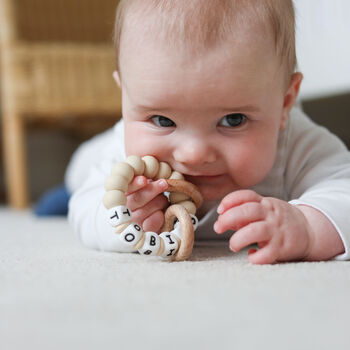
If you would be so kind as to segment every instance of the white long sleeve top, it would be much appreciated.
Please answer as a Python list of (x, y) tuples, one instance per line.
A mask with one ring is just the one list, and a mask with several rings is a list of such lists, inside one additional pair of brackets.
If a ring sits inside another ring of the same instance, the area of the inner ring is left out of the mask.
[[(322, 212), (333, 224), (342, 239), (346, 252), (336, 257), (337, 260), (350, 260), (350, 153), (342, 142), (325, 128), (317, 125), (308, 118), (300, 109), (294, 108), (291, 112), (286, 127), (279, 135), (277, 155), (272, 169), (264, 180), (252, 188), (261, 195), (275, 197), (289, 202), (294, 205), (299, 204), (304, 204), (315, 208)], [(102, 199), (105, 192), (104, 182), (115, 162), (124, 161), (126, 157), (124, 145), (124, 132), (123, 121), (119, 121), (113, 129), (92, 141), (86, 143), (74, 158), (67, 171), (66, 181), (73, 194), (69, 204), (69, 220), (83, 244), (90, 248), (108, 251), (129, 252), (135, 250), (124, 245), (108, 223), (107, 212), (102, 203)], [(216, 208), (219, 202), (216, 202), (200, 220), (196, 233), (196, 239), (228, 239), (230, 232), (218, 236), (213, 229), (213, 224), (217, 218)], [(89, 163), (91, 169), (86, 172)]]

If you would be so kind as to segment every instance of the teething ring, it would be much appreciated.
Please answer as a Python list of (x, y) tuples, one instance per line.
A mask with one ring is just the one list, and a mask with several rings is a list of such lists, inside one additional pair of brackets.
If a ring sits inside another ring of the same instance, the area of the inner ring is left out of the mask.
[[(202, 197), (196, 186), (184, 180), (183, 175), (177, 172), (172, 170), (168, 164), (164, 162), (159, 162), (154, 156), (146, 156), (141, 158), (137, 156), (129, 156), (125, 162), (118, 163), (112, 168), (111, 175), (106, 179), (105, 186), (106, 192), (103, 198), (103, 203), (108, 212), (109, 222), (119, 236), (123, 243), (134, 248), (144, 255), (156, 255), (173, 259), (179, 261), (187, 259), (192, 252), (194, 240), (194, 231), (198, 225), (198, 220), (195, 216), (196, 209), (200, 207), (203, 201)], [(165, 222), (163, 227), (166, 231), (159, 234), (152, 232), (144, 232), (138, 224), (131, 222), (132, 212), (126, 205), (127, 201), (125, 193), (134, 177), (139, 175), (143, 175), (151, 180), (163, 178), (168, 182), (168, 189), (165, 191), (169, 193), (169, 200), (171, 204), (165, 212)], [(174, 220), (175, 216), (179, 221), (174, 227)]]
[(180, 205), (175, 204), (168, 207), (165, 213), (165, 223), (162, 228), (162, 231), (170, 231), (173, 227), (174, 219), (176, 218), (180, 221), (182, 236), (181, 243), (178, 252), (174, 256), (174, 261), (180, 261), (188, 259), (191, 254), (193, 249), (194, 239), (194, 231), (191, 218), (188, 214), (185, 208)]

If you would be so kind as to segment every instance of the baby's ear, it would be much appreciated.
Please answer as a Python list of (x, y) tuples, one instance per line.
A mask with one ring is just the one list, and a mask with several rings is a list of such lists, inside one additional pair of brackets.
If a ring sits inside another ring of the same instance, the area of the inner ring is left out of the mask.
[(113, 77), (119, 87), (120, 89), (121, 87), (121, 83), (120, 76), (118, 72), (119, 71), (114, 71), (113, 73)]
[(294, 73), (291, 79), (290, 84), (284, 98), (282, 118), (280, 128), (282, 130), (285, 128), (286, 122), (288, 118), (290, 110), (291, 110), (297, 98), (303, 77), (302, 73), (298, 72), (297, 72), (295, 73)]

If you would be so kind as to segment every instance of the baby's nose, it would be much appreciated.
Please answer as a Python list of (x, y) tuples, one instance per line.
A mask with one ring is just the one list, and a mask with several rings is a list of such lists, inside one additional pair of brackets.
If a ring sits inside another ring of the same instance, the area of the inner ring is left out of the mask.
[(189, 165), (198, 165), (206, 163), (211, 163), (216, 160), (215, 151), (211, 145), (206, 141), (208, 140), (203, 139), (195, 138), (197, 139), (186, 140), (184, 143), (178, 144), (174, 151), (173, 157), (177, 162)]

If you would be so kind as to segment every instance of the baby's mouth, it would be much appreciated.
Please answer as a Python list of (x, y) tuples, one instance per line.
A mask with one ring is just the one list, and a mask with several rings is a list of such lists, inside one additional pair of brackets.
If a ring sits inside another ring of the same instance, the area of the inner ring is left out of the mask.
[(207, 184), (214, 183), (221, 180), (222, 179), (224, 175), (221, 174), (217, 175), (188, 175), (184, 174), (184, 176), (186, 180), (195, 184)]

